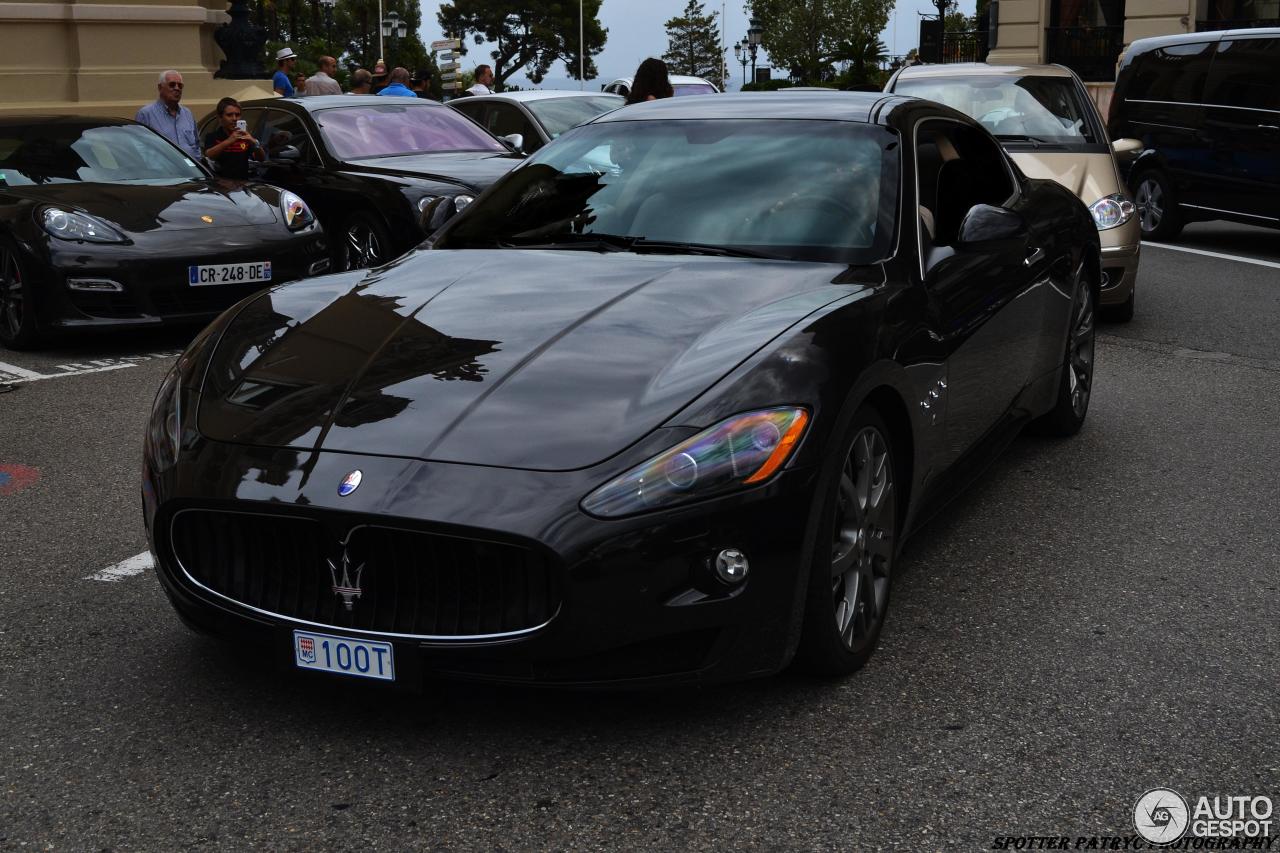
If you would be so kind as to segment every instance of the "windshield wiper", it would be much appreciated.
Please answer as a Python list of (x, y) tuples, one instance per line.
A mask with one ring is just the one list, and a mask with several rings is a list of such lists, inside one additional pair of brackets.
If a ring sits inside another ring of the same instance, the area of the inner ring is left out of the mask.
[(519, 239), (502, 241), (498, 244), (505, 248), (551, 249), (581, 249), (608, 252), (629, 251), (636, 238), (627, 236), (604, 233), (569, 233), (549, 235), (547, 239), (533, 238), (526, 242)]
[(622, 251), (701, 255), (771, 259), (784, 259), (780, 256), (745, 248), (688, 242), (655, 240), (633, 236), (590, 232), (586, 233), (567, 233), (555, 235), (549, 239), (525, 242), (518, 240), (507, 240), (498, 245), (508, 248), (555, 249), (582, 249), (609, 252)]
[(740, 247), (687, 242), (652, 240), (645, 238), (633, 238), (632, 251), (652, 251), (660, 253), (686, 254), (771, 259), (783, 259), (783, 256)]
[(997, 139), (1003, 141), (1026, 142), (1037, 148), (1045, 145), (1060, 146), (1060, 143), (1054, 142), (1037, 137), (1023, 134), (996, 134)]

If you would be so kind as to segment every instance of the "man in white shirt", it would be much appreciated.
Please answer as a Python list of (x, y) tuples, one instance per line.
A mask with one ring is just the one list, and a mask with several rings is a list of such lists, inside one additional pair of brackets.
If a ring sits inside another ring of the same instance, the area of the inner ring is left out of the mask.
[(331, 76), (337, 71), (337, 60), (329, 56), (321, 56), (318, 60), (318, 71), (307, 79), (306, 90), (307, 96), (324, 95), (342, 95), (341, 85)]
[(492, 94), (490, 87), (494, 80), (494, 74), (490, 65), (482, 64), (476, 67), (474, 74), (475, 84), (466, 91), (472, 95), (485, 95)]

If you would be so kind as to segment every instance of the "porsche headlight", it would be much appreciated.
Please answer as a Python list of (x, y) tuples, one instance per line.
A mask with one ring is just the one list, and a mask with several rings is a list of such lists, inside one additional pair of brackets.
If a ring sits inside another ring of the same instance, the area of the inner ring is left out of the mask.
[(280, 197), (280, 206), (284, 216), (286, 224), (290, 230), (300, 230), (312, 224), (316, 219), (304, 201), (295, 194), (289, 191), (282, 191)]
[(44, 209), (41, 215), (42, 226), (51, 235), (60, 239), (100, 243), (118, 243), (125, 242), (125, 237), (109, 225), (87, 214), (68, 211), (50, 207)]
[(1130, 220), (1136, 211), (1136, 205), (1122, 193), (1117, 193), (1100, 199), (1088, 207), (1098, 230), (1108, 230), (1124, 224)]
[(808, 412), (804, 408), (786, 407), (749, 412), (731, 417), (701, 432), (630, 470), (589, 494), (582, 502), (583, 510), (602, 517), (619, 517), (707, 497), (766, 481), (785, 463), (799, 443), (809, 419)]
[(176, 463), (181, 434), (180, 387), (184, 360), (180, 358), (163, 380), (153, 404), (148, 424), (145, 452), (154, 472), (159, 473), (166, 471)]

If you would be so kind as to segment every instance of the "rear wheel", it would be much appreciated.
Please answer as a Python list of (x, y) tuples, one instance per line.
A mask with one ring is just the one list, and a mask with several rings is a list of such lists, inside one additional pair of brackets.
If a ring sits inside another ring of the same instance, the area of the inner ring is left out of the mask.
[(828, 483), (815, 545), (801, 641), (797, 654), (798, 666), (820, 675), (845, 675), (863, 667), (874, 651), (887, 612), (898, 530), (896, 471), (892, 441), (886, 425), (874, 408), (864, 407), (857, 412), (824, 482)]
[(1170, 179), (1160, 170), (1151, 169), (1141, 173), (1137, 178), (1134, 194), (1139, 213), (1142, 238), (1157, 241), (1175, 239), (1184, 227)]
[(1034, 430), (1042, 434), (1067, 437), (1078, 432), (1086, 418), (1091, 394), (1096, 331), (1093, 292), (1087, 279), (1081, 278), (1077, 283), (1077, 291), (1057, 398), (1054, 408), (1033, 423)]
[(342, 227), (341, 234), (336, 247), (335, 266), (341, 270), (358, 269), (381, 265), (392, 258), (390, 238), (380, 221), (370, 213), (356, 212), (346, 219)]
[(40, 334), (37, 321), (31, 284), (25, 273), (24, 266), (16, 247), (7, 240), (0, 240), (0, 343), (11, 349), (24, 349), (32, 347), (38, 342)]

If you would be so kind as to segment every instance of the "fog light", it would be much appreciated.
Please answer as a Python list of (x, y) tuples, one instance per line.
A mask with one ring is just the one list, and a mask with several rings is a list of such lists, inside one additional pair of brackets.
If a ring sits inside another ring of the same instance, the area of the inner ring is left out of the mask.
[(308, 268), (308, 275), (316, 275), (328, 271), (330, 264), (330, 258), (323, 258), (312, 263)]
[(67, 287), (72, 290), (88, 292), (124, 292), (124, 287), (116, 281), (106, 279), (76, 278), (67, 279)]
[(744, 553), (734, 548), (720, 550), (714, 561), (715, 572), (719, 580), (727, 584), (734, 585), (741, 583), (746, 579), (749, 571), (749, 563)]

